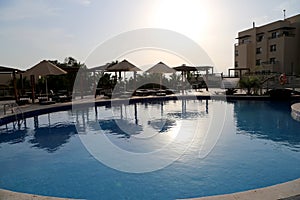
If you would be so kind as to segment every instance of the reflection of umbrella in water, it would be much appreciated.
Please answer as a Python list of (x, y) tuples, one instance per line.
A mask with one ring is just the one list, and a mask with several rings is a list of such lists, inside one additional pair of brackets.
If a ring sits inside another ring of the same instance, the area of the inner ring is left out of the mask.
[(148, 124), (153, 128), (157, 130), (161, 133), (165, 132), (176, 125), (176, 121), (172, 119), (160, 118), (161, 119), (156, 119), (148, 121)]
[(0, 131), (0, 143), (5, 143), (14, 144), (21, 143), (25, 141), (25, 138), (27, 134), (27, 130), (26, 129), (24, 130), (19, 130), (15, 131), (13, 130), (7, 131), (6, 129), (4, 133), (1, 133)]
[(162, 74), (165, 73), (173, 73), (177, 72), (173, 69), (169, 67), (165, 64), (162, 62), (160, 62), (158, 63), (146, 71), (148, 73), (156, 73), (160, 74), (160, 88), (161, 90), (162, 80)]
[(40, 149), (44, 149), (48, 152), (50, 153), (54, 152), (59, 149), (60, 146), (67, 143), (72, 135), (76, 134), (76, 128), (75, 126), (70, 124), (71, 125), (62, 125), (52, 126), (51, 129), (49, 127), (45, 127), (37, 128), (35, 131), (34, 138), (29, 141), (30, 143), (35, 144), (32, 146)]
[(150, 120), (148, 121), (148, 125), (149, 125), (153, 128), (157, 130), (161, 133), (166, 131), (176, 125), (176, 121), (172, 119), (166, 118), (163, 117), (164, 105), (164, 101), (160, 101), (156, 102), (154, 100), (153, 104), (155, 104), (159, 103), (160, 105), (160, 112), (161, 118), (157, 119)]
[(99, 123), (102, 130), (107, 131), (112, 134), (121, 136), (121, 138), (130, 138), (132, 134), (133, 135), (136, 135), (141, 133), (142, 131), (143, 130), (141, 125), (137, 125), (134, 123), (129, 122), (128, 120), (120, 119), (109, 119), (107, 120), (99, 120)]
[(167, 116), (178, 119), (195, 119), (200, 118), (208, 114), (208, 100), (204, 100), (206, 101), (205, 111), (187, 111), (187, 100), (182, 100), (182, 108), (181, 112), (171, 112), (167, 113)]
[(55, 65), (48, 61), (44, 60), (42, 61), (31, 68), (27, 70), (26, 71), (24, 74), (26, 76), (34, 75), (35, 76), (45, 76), (46, 82), (46, 93), (48, 99), (48, 93), (47, 76), (50, 75), (59, 75), (66, 74), (67, 72), (61, 69)]

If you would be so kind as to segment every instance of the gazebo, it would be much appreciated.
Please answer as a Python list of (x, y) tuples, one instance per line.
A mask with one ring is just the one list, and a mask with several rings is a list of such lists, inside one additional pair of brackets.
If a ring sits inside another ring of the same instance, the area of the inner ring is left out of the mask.
[[(18, 101), (19, 98), (18, 93), (16, 79), (16, 74), (20, 74), (20, 78), (22, 79), (22, 75), (23, 71), (15, 68), (9, 67), (0, 66), (0, 75), (7, 76), (7, 80), (11, 79), (12, 78), (13, 85), (14, 95), (15, 100)], [(1, 79), (1, 80), (5, 80), (2, 76)], [(8, 83), (0, 83), (5, 85)]]

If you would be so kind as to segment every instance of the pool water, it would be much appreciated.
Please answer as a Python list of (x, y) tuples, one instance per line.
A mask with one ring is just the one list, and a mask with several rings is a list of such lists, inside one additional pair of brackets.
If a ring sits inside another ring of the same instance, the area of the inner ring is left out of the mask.
[[(64, 111), (42, 115), (26, 119), (20, 127), (11, 123), (0, 127), (0, 188), (22, 192), (61, 197), (93, 199), (172, 199), (198, 197), (236, 192), (268, 186), (300, 178), (300, 123), (292, 119), (289, 102), (250, 101), (238, 101), (234, 102), (212, 101), (176, 100), (178, 101), (159, 101), (151, 103), (140, 103), (107, 107), (87, 108), (77, 111)], [(159, 149), (175, 137), (174, 131), (188, 133), (196, 128), (206, 130), (215, 126), (221, 126), (221, 133), (213, 139), (217, 142), (205, 156), (199, 156), (200, 151), (199, 144), (203, 137), (194, 137), (195, 141), (187, 148), (181, 156), (169, 165), (160, 169), (145, 173), (128, 173), (116, 170), (98, 161), (83, 145), (84, 138), (93, 137), (88, 134), (82, 134), (82, 130), (86, 130), (90, 133), (106, 134), (112, 143), (127, 151), (144, 153)], [(219, 114), (215, 106), (221, 106), (225, 109), (226, 113), (224, 122), (214, 120), (214, 116)], [(102, 129), (101, 133), (96, 128), (100, 125)]]

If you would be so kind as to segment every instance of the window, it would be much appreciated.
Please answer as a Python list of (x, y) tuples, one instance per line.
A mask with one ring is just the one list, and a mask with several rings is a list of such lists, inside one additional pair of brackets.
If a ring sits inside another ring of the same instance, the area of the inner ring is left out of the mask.
[(271, 38), (275, 38), (278, 37), (279, 34), (276, 32), (272, 32)]
[(270, 64), (275, 64), (276, 60), (276, 58), (270, 58)]
[(250, 43), (250, 38), (246, 38), (241, 40), (241, 44), (245, 44)]
[(238, 63), (239, 62), (235, 61), (235, 67), (238, 67)]
[(262, 52), (262, 48), (260, 47), (258, 48), (256, 48), (256, 54), (261, 54)]
[(283, 31), (283, 35), (285, 36), (289, 36), (289, 32), (287, 31)]
[(238, 50), (235, 50), (235, 56), (238, 56)]
[(276, 51), (276, 45), (274, 44), (275, 45), (270, 45), (270, 51), (272, 52)]
[(258, 35), (257, 38), (257, 42), (261, 42), (263, 40), (264, 36), (265, 35)]
[(261, 59), (257, 59), (256, 62), (256, 66), (260, 66), (261, 64)]

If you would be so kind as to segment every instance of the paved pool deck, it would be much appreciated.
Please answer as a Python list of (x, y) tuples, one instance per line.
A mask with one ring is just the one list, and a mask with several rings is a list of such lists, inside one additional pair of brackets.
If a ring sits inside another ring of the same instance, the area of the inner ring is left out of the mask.
[[(241, 192), (229, 194), (215, 196), (211, 196), (198, 198), (192, 198), (198, 200), (254, 200), (300, 200), (300, 178), (295, 180), (280, 184), (264, 188), (262, 188)], [(68, 198), (61, 198), (42, 196), (32, 194), (28, 194), (10, 191), (8, 190), (0, 189), (0, 200), (35, 200), (65, 200)], [(48, 105), (30, 104), (19, 106), (21, 112), (37, 112), (49, 109), (54, 109), (61, 107), (72, 107), (72, 102), (67, 102), (65, 103), (57, 103)], [(86, 98), (88, 99), (83, 99), (73, 102), (74, 104), (83, 104), (92, 102), (91, 98)], [(4, 116), (3, 110), (0, 110), (0, 119), (4, 117), (11, 116), (15, 115), (15, 113), (9, 113)], [(105, 102), (111, 100), (101, 98), (97, 98), (94, 102)], [(202, 98), (206, 99), (211, 94), (202, 94)], [(138, 100), (145, 98), (150, 99), (153, 97), (138, 97), (134, 99)], [(293, 106), (300, 112), (300, 103), (296, 103), (299, 105)], [(9, 101), (7, 102), (0, 102), (0, 106), (2, 109), (4, 103), (10, 103)], [(264, 97), (256, 97), (259, 99), (264, 100)], [(248, 97), (242, 97), (242, 99), (246, 99)], [(253, 99), (252, 95), (249, 99)], [(157, 96), (152, 98), (157, 99)]]
[(193, 200), (300, 200), (300, 178), (295, 180), (280, 184), (275, 185), (268, 187), (251, 190), (247, 191), (229, 194), (213, 196), (204, 197), (200, 198), (193, 198)]
[[(300, 178), (295, 180), (280, 184), (275, 185), (268, 187), (252, 190), (241, 192), (229, 194), (196, 198), (188, 199), (191, 200), (300, 200)], [(0, 189), (0, 199), (7, 200), (67, 200), (70, 198), (61, 198), (42, 196), (31, 194), (22, 193), (16, 192)]]

